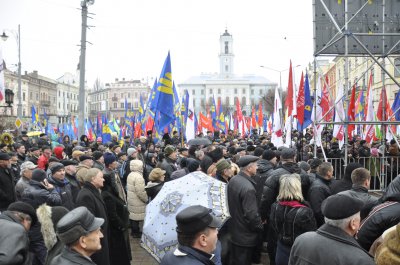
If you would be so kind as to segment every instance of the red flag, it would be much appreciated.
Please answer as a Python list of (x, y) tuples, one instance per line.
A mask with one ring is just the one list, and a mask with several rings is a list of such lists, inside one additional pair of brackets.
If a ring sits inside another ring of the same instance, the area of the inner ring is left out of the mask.
[(287, 105), (288, 111), (288, 116), (291, 116), (293, 108), (293, 90), (294, 92), (293, 85), (293, 80), (292, 67), (292, 63), (290, 59), (289, 76), (288, 81), (287, 96), (285, 102), (286, 107)]
[(259, 127), (262, 127), (263, 125), (263, 118), (262, 105), (260, 101), (259, 105), (258, 114), (258, 123)]
[(255, 109), (253, 105), (252, 107), (252, 111), (251, 122), (251, 127), (254, 128), (252, 129), (257, 128), (257, 124), (255, 114)]
[(213, 129), (212, 123), (211, 119), (207, 118), (206, 116), (201, 113), (200, 114), (200, 121), (202, 128), (204, 128), (210, 131), (214, 130)]
[(240, 105), (239, 100), (237, 97), (236, 105), (236, 109), (237, 117), (239, 122), (242, 121), (243, 121), (243, 116)]
[[(327, 87), (328, 83), (328, 76), (325, 77), (325, 82), (324, 82), (321, 100), (320, 105), (322, 109), (322, 115), (325, 115), (329, 110), (331, 106), (329, 94)], [(330, 112), (325, 116), (324, 120), (326, 121), (330, 121), (332, 119), (333, 115), (333, 111)]]
[[(388, 103), (386, 91), (385, 87), (385, 85), (381, 91), (381, 94), (378, 106), (377, 116), (378, 120), (383, 121), (389, 120), (388, 119), (388, 111), (390, 111), (390, 107)], [(385, 110), (383, 105), (383, 104), (385, 104)]]
[[(352, 90), (351, 96), (348, 108), (348, 121), (355, 121), (355, 104), (356, 84), (354, 84)], [(355, 128), (355, 125), (353, 124), (348, 124), (348, 136), (350, 139)]]
[(300, 83), (299, 90), (296, 102), (297, 104), (297, 114), (296, 116), (300, 125), (303, 125), (304, 119), (304, 112), (305, 102), (304, 83), (304, 78), (303, 73), (302, 71)]

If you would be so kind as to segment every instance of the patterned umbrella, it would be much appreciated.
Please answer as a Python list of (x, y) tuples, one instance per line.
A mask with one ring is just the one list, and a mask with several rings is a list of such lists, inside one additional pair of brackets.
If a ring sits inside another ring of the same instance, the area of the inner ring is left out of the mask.
[(182, 210), (189, 206), (196, 205), (201, 205), (210, 208), (215, 216), (221, 219), (223, 223), (230, 217), (228, 207), (226, 192), (226, 184), (211, 177), (199, 171), (197, 171), (175, 180), (166, 182), (158, 194), (146, 207), (146, 214), (144, 222), (142, 240), (141, 245), (156, 259), (160, 262), (163, 256), (177, 245), (176, 222), (175, 216)]

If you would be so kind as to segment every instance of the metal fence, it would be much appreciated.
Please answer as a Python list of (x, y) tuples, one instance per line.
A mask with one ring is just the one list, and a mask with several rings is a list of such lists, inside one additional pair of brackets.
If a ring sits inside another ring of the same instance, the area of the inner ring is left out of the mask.
[[(357, 162), (355, 163), (359, 163), (369, 170), (371, 174), (371, 191), (379, 191), (385, 189), (394, 178), (400, 174), (400, 157), (370, 157), (354, 159), (355, 158), (348, 158), (347, 164)], [(336, 179), (342, 179), (345, 174), (345, 162), (344, 158), (327, 158), (328, 162), (331, 162), (334, 168), (334, 175)]]

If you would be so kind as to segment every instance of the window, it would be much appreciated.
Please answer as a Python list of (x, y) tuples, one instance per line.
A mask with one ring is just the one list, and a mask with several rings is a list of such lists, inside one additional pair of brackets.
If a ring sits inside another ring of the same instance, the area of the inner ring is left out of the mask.
[(255, 104), (253, 103), (255, 103), (253, 98), (252, 100), (251, 98), (251, 106), (255, 106)]
[(25, 91), (23, 94), (23, 101), (25, 101)]
[(61, 106), (60, 102), (59, 101), (58, 107), (60, 110)]
[(30, 92), (30, 100), (34, 99), (33, 98), (33, 94), (34, 93)]
[(114, 97), (116, 97), (116, 93), (114, 93)]
[(127, 105), (127, 108), (130, 109), (132, 108), (132, 103), (129, 102)]
[(138, 98), (138, 94), (139, 93), (135, 92), (135, 98)]
[(56, 97), (53, 97), (53, 103), (56, 103)]
[(201, 95), (204, 95), (204, 89), (201, 90)]
[(135, 102), (134, 106), (135, 104), (135, 108), (138, 108), (138, 102)]
[(225, 71), (228, 72), (229, 68), (229, 66), (227, 65), (225, 65)]
[(119, 94), (121, 95), (120, 98), (123, 98), (123, 93)]
[(251, 95), (254, 95), (254, 89), (251, 89)]
[(193, 88), (192, 92), (192, 96), (193, 95), (197, 94), (194, 92), (196, 92)]
[(125, 108), (124, 103), (120, 103), (120, 108), (124, 109)]
[(246, 97), (242, 97), (242, 101), (241, 105), (244, 106), (246, 105)]
[(130, 93), (128, 93), (128, 98), (130, 98)]
[(227, 96), (225, 102), (225, 103), (228, 107), (230, 104), (230, 100), (229, 96)]
[(236, 87), (234, 90), (234, 94), (237, 94), (238, 92)]
[(205, 106), (205, 104), (204, 99), (201, 99), (201, 106)]
[(221, 94), (221, 89), (218, 89), (218, 94)]
[(394, 70), (394, 77), (400, 77), (400, 58), (395, 58), (394, 60), (394, 64), (396, 68)]
[(209, 89), (209, 93), (212, 94), (212, 89)]
[(36, 93), (36, 100), (39, 100), (39, 94)]
[(61, 91), (59, 91), (59, 96), (61, 96)]
[(247, 93), (246, 92), (245, 88), (243, 88), (242, 91), (243, 94)]

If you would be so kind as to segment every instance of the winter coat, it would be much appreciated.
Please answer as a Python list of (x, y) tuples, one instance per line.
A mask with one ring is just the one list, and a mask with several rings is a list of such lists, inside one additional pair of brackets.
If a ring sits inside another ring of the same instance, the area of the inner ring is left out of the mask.
[(176, 161), (174, 161), (171, 159), (167, 157), (165, 158), (164, 158), (160, 165), (161, 169), (165, 170), (166, 171), (165, 176), (165, 181), (167, 181), (171, 180), (171, 176), (173, 172), (177, 170)]
[(214, 263), (211, 259), (212, 257), (213, 256), (203, 252), (200, 252), (190, 247), (184, 246), (177, 246), (179, 247), (174, 250), (169, 252), (165, 255), (161, 261), (160, 265), (199, 265), (203, 264), (210, 265), (214, 265)]
[(271, 162), (267, 160), (263, 159), (259, 159), (257, 163), (258, 165), (257, 174), (254, 178), (254, 179), (256, 183), (256, 190), (257, 198), (260, 204), (262, 195), (264, 185), (269, 173), (274, 169), (275, 165)]
[(75, 175), (71, 175), (67, 173), (65, 173), (65, 177), (68, 181), (71, 187), (72, 196), (73, 196), (75, 202), (78, 193), (79, 193), (80, 188), (80, 184)]
[(49, 157), (48, 159), (45, 155), (41, 154), (43, 155), (39, 156), (37, 163), (38, 167), (39, 168), (46, 171), (48, 167), (49, 161), (48, 163), (49, 159)]
[(22, 194), (23, 193), (25, 189), (29, 187), (29, 179), (25, 178), (26, 177), (21, 177), (18, 181), (15, 187), (16, 197), (17, 200), (21, 200)]
[(121, 180), (119, 176), (116, 172), (116, 171), (110, 169), (106, 167), (102, 172), (103, 172), (105, 180), (107, 178), (109, 178), (111, 182), (110, 184), (118, 193), (119, 198), (123, 200), (126, 205), (127, 200), (126, 199), (126, 194)]
[(76, 173), (75, 175), (77, 180), (81, 183), (85, 182), (83, 180), (87, 173), (87, 172), (90, 168), (90, 167), (84, 164), (81, 163), (80, 162), (76, 168)]
[(263, 226), (259, 212), (259, 208), (257, 204), (256, 191), (255, 187), (256, 183), (252, 178), (246, 175), (241, 171), (228, 182), (228, 201), (231, 217), (229, 228), (231, 235), (231, 242), (234, 244), (239, 246), (250, 247), (256, 246), (258, 239), (258, 234), (263, 230)]
[(391, 197), (395, 194), (396, 194), (400, 193), (400, 175), (399, 175), (395, 178), (394, 178), (385, 190), (381, 198), (380, 199), (381, 202), (383, 202), (387, 200), (387, 198)]
[(325, 224), (315, 232), (308, 232), (301, 235), (296, 239), (290, 254), (289, 265), (308, 265), (313, 264), (336, 265), (360, 264), (367, 265), (371, 265), (375, 264), (373, 258), (369, 255), (367, 251), (363, 250), (354, 238), (339, 228), (326, 224)]
[(102, 163), (98, 161), (94, 161), (93, 166), (93, 168), (97, 168), (102, 171), (103, 171), (105, 167), (103, 163), (102, 165)]
[(58, 180), (52, 177), (48, 177), (48, 182), (54, 185), (54, 189), (59, 193), (62, 201), (62, 205), (60, 206), (63, 206), (69, 210), (71, 210), (75, 208), (75, 199), (72, 194), (71, 185), (67, 179), (65, 178), (62, 180)]
[(11, 169), (4, 168), (0, 168), (0, 212), (1, 212), (7, 209), (9, 205), (10, 204), (16, 200), (16, 196), (14, 178), (13, 174), (11, 170)]
[(93, 257), (96, 253), (91, 256), (92, 261), (86, 257), (83, 256), (79, 253), (65, 246), (60, 255), (56, 256), (50, 264), (51, 265), (71, 265), (75, 264), (86, 265), (97, 265), (100, 263), (96, 263)]
[[(98, 265), (109, 265), (110, 263), (108, 241), (109, 232), (108, 229), (108, 219), (107, 214), (106, 207), (102, 198), (100, 192), (94, 185), (89, 182), (85, 182), (76, 199), (76, 207), (83, 206), (87, 207), (90, 212), (96, 217), (105, 219), (102, 227), (103, 235), (104, 237), (100, 240), (102, 247), (102, 249), (91, 256), (94, 263)], [(57, 264), (56, 262), (51, 264)]]
[(117, 190), (114, 189), (111, 185), (111, 180), (107, 179), (104, 184), (101, 195), (106, 207), (109, 224), (109, 240), (110, 260), (111, 264), (129, 265), (132, 258), (131, 253), (128, 230), (129, 224), (129, 212), (126, 205), (125, 201), (120, 198)]
[(341, 192), (346, 191), (351, 189), (353, 184), (352, 183), (351, 179), (348, 179), (345, 178), (335, 181), (330, 185), (331, 193), (333, 195)]
[(368, 215), (372, 208), (376, 206), (379, 202), (377, 197), (373, 196), (368, 193), (368, 189), (362, 186), (354, 185), (353, 186), (351, 190), (344, 191), (339, 193), (339, 194), (343, 194), (348, 196), (362, 200), (364, 202), (364, 206), (361, 210), (361, 220), (365, 219)]
[(271, 208), (271, 212), (269, 222), (274, 230), (276, 234), (279, 241), (286, 246), (291, 247), (298, 236), (306, 232), (313, 231), (317, 230), (316, 223), (312, 209), (305, 203), (303, 203), (296, 201), (280, 201), (274, 203)]
[(189, 170), (185, 167), (185, 168), (180, 169), (173, 172), (170, 177), (170, 180), (174, 180), (182, 177), (188, 174), (189, 174)]
[(145, 188), (146, 193), (148, 197), (149, 201), (153, 200), (162, 188), (164, 184), (164, 182), (155, 182), (149, 181), (151, 182), (148, 182)]
[(148, 199), (145, 189), (145, 183), (142, 172), (143, 168), (143, 162), (140, 160), (131, 160), (130, 164), (130, 168), (131, 172), (128, 176), (127, 181), (127, 191), (128, 209), (130, 213), (129, 219), (137, 221), (143, 221), (145, 216), (145, 210)]
[(321, 205), (323, 201), (331, 195), (330, 187), (329, 186), (331, 182), (330, 180), (327, 180), (323, 178), (317, 174), (316, 179), (312, 184), (309, 190), (309, 194), (308, 195), (310, 204), (312, 209), (314, 213), (315, 218), (317, 222), (317, 226), (320, 227), (323, 223), (324, 225), (324, 217), (321, 210)]
[(0, 260), (0, 264), (31, 264), (29, 253), (29, 242), (28, 235), (25, 229), (17, 219), (12, 212), (4, 211), (0, 216), (0, 253), (1, 251)]
[(277, 166), (276, 170), (269, 171), (267, 175), (267, 179), (264, 184), (261, 201), (260, 209), (260, 213), (263, 220), (269, 220), (270, 209), (273, 203), (275, 202), (279, 192), (279, 181), (281, 176), (287, 174), (292, 174), (296, 173), (300, 175), (301, 179), (303, 197), (306, 199), (308, 198), (308, 190), (311, 184), (310, 178), (305, 171), (300, 168), (297, 163), (291, 162), (285, 162), (287, 163)]
[(364, 249), (368, 251), (375, 240), (387, 229), (393, 226), (398, 224), (400, 221), (400, 198), (396, 197), (390, 197), (387, 201), (383, 203), (378, 205), (372, 209), (370, 213), (362, 222), (356, 237), (358, 242)]
[(41, 183), (34, 180), (30, 180), (28, 188), (24, 190), (23, 194), (22, 192), (21, 200), (29, 204), (34, 208), (36, 209), (41, 205), (45, 203), (50, 206), (59, 206), (62, 204), (62, 200), (60, 195), (59, 194), (55, 189), (49, 190), (45, 189), (43, 185)]

